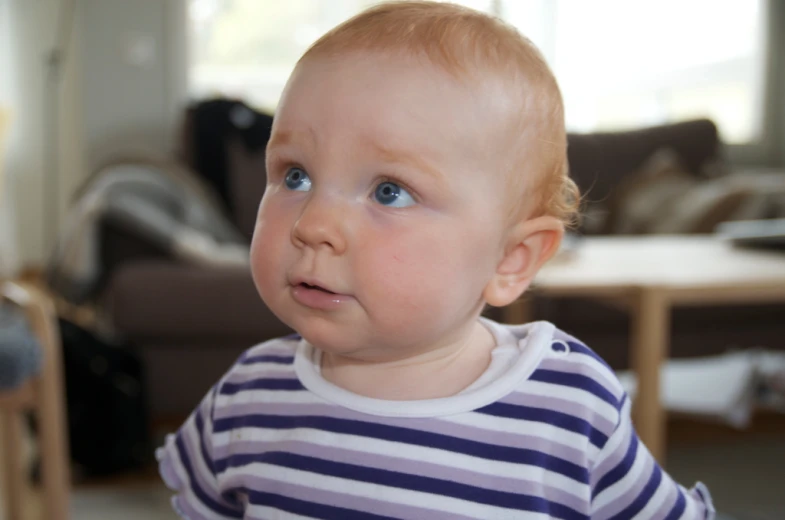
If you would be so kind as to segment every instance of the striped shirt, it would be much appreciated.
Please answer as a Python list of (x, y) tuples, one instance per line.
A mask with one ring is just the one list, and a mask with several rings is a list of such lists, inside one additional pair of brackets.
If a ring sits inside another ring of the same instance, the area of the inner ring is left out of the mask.
[(329, 383), (320, 376), (320, 353), (299, 337), (275, 339), (249, 349), (209, 393), (177, 433), (169, 436), (158, 454), (162, 478), (177, 493), (173, 498), (174, 509), (185, 519), (527, 519), (561, 518), (566, 519), (703, 519), (715, 516), (710, 496), (701, 483), (689, 491), (674, 482), (656, 463), (635, 433), (630, 420), (630, 401), (610, 368), (586, 346), (544, 321), (514, 327), (483, 320), (497, 341), (489, 369), (469, 389), (449, 398), (414, 401), (385, 401), (356, 395)]

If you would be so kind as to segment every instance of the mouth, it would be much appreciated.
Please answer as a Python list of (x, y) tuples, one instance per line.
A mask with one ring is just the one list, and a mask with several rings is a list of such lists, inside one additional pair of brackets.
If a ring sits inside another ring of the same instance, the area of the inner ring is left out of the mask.
[(334, 292), (329, 290), (322, 287), (318, 285), (309, 284), (309, 283), (302, 282), (296, 285), (296, 286), (305, 288), (306, 289), (320, 291), (327, 294), (337, 294)]
[(321, 285), (315, 280), (308, 280), (296, 279), (291, 281), (291, 294), (295, 301), (306, 307), (323, 311), (330, 311), (340, 308), (353, 299), (350, 295), (337, 293)]

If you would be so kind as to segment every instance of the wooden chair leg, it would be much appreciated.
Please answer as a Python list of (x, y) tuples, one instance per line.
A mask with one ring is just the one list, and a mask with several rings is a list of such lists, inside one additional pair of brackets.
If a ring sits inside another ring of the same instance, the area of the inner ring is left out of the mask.
[[(50, 307), (49, 314), (42, 312), (32, 314), (31, 319), (33, 329), (43, 345), (45, 354), (40, 376), (36, 378), (37, 398), (35, 409), (40, 426), (38, 439), (40, 452), (42, 484), (44, 500), (44, 517), (48, 520), (67, 520), (69, 516), (69, 499), (70, 477), (66, 419), (61, 346), (53, 317), (55, 312)], [(42, 310), (45, 306), (42, 302), (39, 306)]]
[(22, 464), (22, 419), (21, 414), (14, 410), (0, 412), (0, 424), (2, 428), (3, 463), (4, 491), (3, 497), (6, 504), (6, 519), (11, 520), (21, 520), (24, 486), (24, 481), (26, 477)]
[[(68, 446), (65, 411), (62, 355), (55, 310), (51, 300), (34, 288), (11, 283), (0, 286), (0, 295), (25, 309), (32, 329), (41, 344), (43, 364), (40, 373), (33, 380), (34, 392), (31, 407), (37, 416), (39, 427), (39, 444), (43, 493), (43, 517), (47, 520), (66, 520), (69, 516), (69, 490), (70, 484)], [(12, 478), (8, 494), (20, 497)], [(17, 520), (13, 513), (9, 520)], [(19, 451), (8, 447), (9, 451)]]
[(61, 407), (54, 403), (41, 402), (38, 409), (39, 431), (38, 437), (40, 453), (42, 484), (44, 503), (44, 518), (54, 520), (66, 520), (68, 516), (69, 500), (69, 476), (68, 457), (64, 432), (65, 426), (62, 416)]

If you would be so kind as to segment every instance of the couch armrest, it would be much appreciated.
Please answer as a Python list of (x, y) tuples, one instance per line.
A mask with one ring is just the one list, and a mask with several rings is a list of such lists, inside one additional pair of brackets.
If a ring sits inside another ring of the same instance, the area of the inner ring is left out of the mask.
[(118, 332), (133, 342), (177, 342), (195, 340), (201, 343), (217, 339), (220, 343), (233, 344), (246, 341), (248, 345), (290, 333), (290, 329), (280, 322), (265, 305), (257, 293), (247, 267), (208, 267), (190, 266), (171, 262), (152, 260), (126, 264), (118, 269), (109, 282), (105, 296), (109, 316)]

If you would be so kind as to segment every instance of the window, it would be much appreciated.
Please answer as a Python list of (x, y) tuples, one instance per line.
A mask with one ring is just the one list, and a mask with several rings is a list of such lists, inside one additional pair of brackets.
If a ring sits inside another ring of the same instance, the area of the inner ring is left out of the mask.
[[(537, 44), (554, 70), (564, 95), (568, 128), (574, 132), (637, 127), (697, 117), (709, 117), (717, 123), (725, 140), (737, 144), (754, 142), (762, 137), (763, 92), (765, 56), (765, 0), (670, 0), (629, 2), (625, 0), (473, 0), (460, 3), (496, 14), (514, 25)], [(189, 77), (190, 95), (198, 97), (220, 93), (239, 97), (272, 111), (294, 63), (312, 42), (334, 25), (377, 1), (371, 0), (290, 0), (281, 3), (264, 0), (189, 0), (191, 61)]]
[(614, 0), (592, 0), (526, 1), (509, 0), (502, 2), (502, 16), (530, 37), (543, 51), (559, 81), (564, 96), (569, 128), (584, 131), (641, 126), (697, 117), (709, 117), (718, 124), (726, 141), (733, 143), (753, 142), (761, 137), (765, 51), (764, 1), (728, 0), (721, 2), (706, 0), (661, 0), (657, 2)]
[[(283, 2), (267, 0), (189, 0), (189, 49), (191, 62), (189, 68), (189, 94), (193, 99), (218, 94), (240, 97), (249, 103), (268, 110), (274, 109), (285, 83), (297, 60), (311, 43), (334, 26), (365, 8), (380, 2), (373, 0), (290, 0)], [(491, 3), (486, 0), (465, 0), (459, 3), (488, 12)]]

